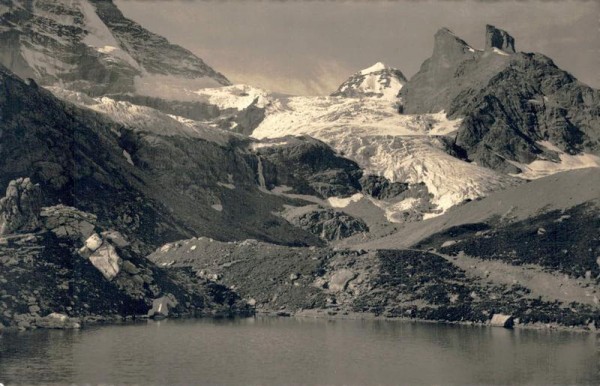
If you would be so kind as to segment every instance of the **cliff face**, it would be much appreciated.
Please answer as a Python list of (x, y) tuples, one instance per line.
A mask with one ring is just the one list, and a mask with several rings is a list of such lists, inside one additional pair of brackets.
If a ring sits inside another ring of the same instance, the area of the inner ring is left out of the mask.
[(229, 84), (228, 80), (186, 49), (170, 43), (164, 38), (149, 31), (138, 24), (124, 17), (111, 0), (56, 1), (52, 0), (9, 0), (0, 7), (0, 63), (23, 78), (32, 77), (44, 85), (60, 84), (66, 88), (85, 92), (92, 95), (137, 93), (159, 78), (175, 83), (195, 83), (216, 86)]

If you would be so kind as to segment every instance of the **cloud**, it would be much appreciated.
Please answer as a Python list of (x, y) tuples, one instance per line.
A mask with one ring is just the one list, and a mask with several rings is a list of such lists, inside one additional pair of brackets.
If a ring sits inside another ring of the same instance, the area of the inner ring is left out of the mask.
[(252, 71), (247, 69), (242, 72), (236, 72), (234, 68), (229, 71), (225, 71), (233, 82), (249, 84), (276, 92), (295, 95), (327, 95), (335, 91), (342, 82), (356, 71), (344, 64), (333, 60), (321, 60), (311, 66), (308, 76), (304, 71), (298, 74), (288, 73), (266, 72), (260, 68), (256, 68)]

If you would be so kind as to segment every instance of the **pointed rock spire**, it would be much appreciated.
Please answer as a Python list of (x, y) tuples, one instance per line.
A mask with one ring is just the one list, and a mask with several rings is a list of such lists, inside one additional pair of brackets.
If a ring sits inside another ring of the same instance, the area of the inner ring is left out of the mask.
[(490, 50), (494, 48), (497, 48), (507, 52), (515, 53), (514, 38), (504, 30), (499, 29), (492, 25), (486, 25), (486, 40), (485, 49)]

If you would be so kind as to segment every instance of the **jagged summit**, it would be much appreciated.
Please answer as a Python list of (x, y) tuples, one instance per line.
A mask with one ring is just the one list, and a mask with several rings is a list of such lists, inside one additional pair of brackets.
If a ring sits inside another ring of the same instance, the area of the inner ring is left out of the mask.
[(378, 62), (373, 65), (356, 73), (343, 83), (340, 86), (331, 96), (358, 97), (371, 97), (382, 98), (392, 100), (396, 99), (400, 90), (407, 80), (400, 70), (388, 66), (381, 62)]
[(515, 40), (510, 34), (503, 30), (499, 29), (492, 25), (487, 24), (486, 27), (486, 31), (485, 50), (491, 50), (495, 48), (508, 52), (515, 53)]
[[(447, 29), (440, 29), (435, 36), (434, 53), (424, 62), (419, 71), (400, 91), (404, 112), (409, 114), (446, 112), (450, 118), (464, 118), (456, 137), (456, 145), (464, 151), (468, 159), (478, 164), (504, 172), (514, 174), (541, 167), (540, 163), (547, 162), (542, 169), (554, 170), (579, 165), (596, 165), (600, 148), (597, 141), (599, 136), (597, 108), (600, 92), (581, 84), (570, 74), (560, 69), (547, 57), (538, 53), (516, 53), (515, 40), (509, 33), (487, 24), (485, 50), (475, 50)], [(582, 154), (574, 158), (568, 158), (576, 154)]]

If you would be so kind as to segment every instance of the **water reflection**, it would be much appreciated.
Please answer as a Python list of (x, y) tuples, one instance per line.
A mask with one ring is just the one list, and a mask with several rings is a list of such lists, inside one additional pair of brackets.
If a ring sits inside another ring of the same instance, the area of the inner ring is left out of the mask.
[(206, 384), (439, 384), (596, 384), (600, 383), (598, 344), (597, 336), (591, 334), (549, 331), (516, 330), (403, 322), (295, 319), (291, 318), (251, 318), (228, 320), (165, 320), (146, 324), (96, 327), (80, 331), (39, 331), (17, 334), (6, 334), (0, 338), (0, 382)]

